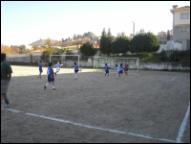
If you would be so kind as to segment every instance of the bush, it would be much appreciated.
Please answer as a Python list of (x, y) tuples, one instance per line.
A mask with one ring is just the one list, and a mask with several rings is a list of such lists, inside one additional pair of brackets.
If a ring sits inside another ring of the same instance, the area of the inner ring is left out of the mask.
[(143, 57), (142, 59), (141, 57), (141, 61), (148, 61), (149, 60), (154, 56), (150, 53), (146, 53), (148, 54), (144, 54)]

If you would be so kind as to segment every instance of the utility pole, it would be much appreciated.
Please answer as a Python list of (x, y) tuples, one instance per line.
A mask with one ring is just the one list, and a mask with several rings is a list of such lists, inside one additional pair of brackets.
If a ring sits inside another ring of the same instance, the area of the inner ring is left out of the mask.
[(132, 21), (133, 23), (133, 36), (135, 36), (135, 25), (134, 21)]

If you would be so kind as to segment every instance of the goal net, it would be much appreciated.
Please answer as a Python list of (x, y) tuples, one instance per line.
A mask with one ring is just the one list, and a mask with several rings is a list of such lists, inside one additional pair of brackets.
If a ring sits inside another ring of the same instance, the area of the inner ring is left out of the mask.
[(51, 61), (53, 65), (57, 63), (58, 60), (60, 64), (64, 64), (61, 66), (64, 68), (73, 68), (74, 66), (74, 62), (76, 62), (76, 63), (79, 67), (79, 55), (67, 55), (61, 54), (63, 55), (50, 55), (49, 59), (50, 57), (50, 63)]
[(123, 58), (125, 57), (94, 57), (94, 70), (98, 72), (104, 72), (105, 74), (105, 70), (104, 67), (106, 62), (109, 67), (109, 72), (112, 73), (117, 73), (117, 70), (115, 69), (116, 65), (120, 66), (120, 64), (124, 64), (123, 65), (124, 68), (125, 64), (128, 64), (128, 74), (134, 74), (139, 75), (140, 73), (140, 69), (139, 58), (135, 57)]

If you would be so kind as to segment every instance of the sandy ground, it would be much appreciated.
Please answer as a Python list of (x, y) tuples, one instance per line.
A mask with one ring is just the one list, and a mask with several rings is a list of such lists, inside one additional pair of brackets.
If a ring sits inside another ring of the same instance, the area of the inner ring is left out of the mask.
[[(95, 72), (91, 69), (83, 69), (83, 71), (78, 73), (78, 80), (74, 79), (73, 69), (61, 69), (60, 73), (55, 78), (55, 84), (56, 90), (52, 90), (51, 84), (45, 91), (44, 86), (47, 81), (46, 68), (43, 68), (44, 72), (41, 79), (38, 79), (38, 67), (12, 66), (13, 72), (13, 76), (8, 91), (8, 96), (11, 102), (11, 106), (6, 106), (3, 101), (2, 105), (4, 108), (1, 114), (1, 143), (34, 143), (38, 142), (43, 143), (155, 143), (178, 142), (177, 139), (188, 108), (190, 99), (190, 73), (164, 72), (142, 71), (140, 75), (124, 75), (120, 79), (116, 73), (111, 73), (109, 77), (100, 72)], [(181, 142), (190, 143), (190, 111), (185, 129), (182, 133)]]

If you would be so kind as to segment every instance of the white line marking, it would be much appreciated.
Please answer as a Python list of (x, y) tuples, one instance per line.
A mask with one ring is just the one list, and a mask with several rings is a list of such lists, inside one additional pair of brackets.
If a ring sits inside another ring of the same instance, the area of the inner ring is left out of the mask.
[(174, 77), (174, 78), (169, 81), (172, 81), (174, 80), (178, 77)]
[(154, 139), (167, 142), (177, 143), (177, 141), (170, 140), (168, 139), (154, 138), (152, 137), (139, 134), (130, 133), (124, 132), (126, 131), (121, 131), (107, 128), (103, 128), (95, 126), (80, 124), (82, 123), (77, 123), (70, 121), (56, 118), (48, 117), (35, 114), (29, 113), (24, 113), (20, 111), (11, 109), (5, 109), (5, 110), (17, 113), (20, 113), (28, 115), (42, 118), (55, 121), (66, 123), (72, 124), (78, 126), (86, 127), (87, 128), (100, 130), (104, 131), (113, 132), (111, 133), (125, 134), (133, 136), (145, 138), (150, 139)]
[(181, 125), (179, 131), (177, 138), (177, 142), (180, 143), (182, 142), (182, 138), (186, 127), (187, 122), (190, 112), (190, 102), (189, 100), (189, 104), (187, 110), (187, 111)]

